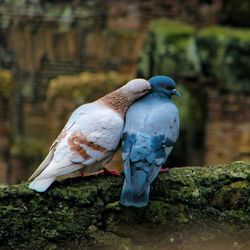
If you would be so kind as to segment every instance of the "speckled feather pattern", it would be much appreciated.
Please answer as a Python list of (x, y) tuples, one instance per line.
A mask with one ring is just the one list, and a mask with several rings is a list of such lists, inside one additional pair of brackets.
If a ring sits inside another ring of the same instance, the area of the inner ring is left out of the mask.
[(88, 154), (86, 149), (84, 149), (83, 145), (95, 151), (102, 152), (100, 153), (107, 151), (107, 149), (99, 145), (94, 143), (95, 142), (88, 141), (86, 137), (80, 132), (73, 132), (68, 139), (68, 145), (70, 150), (75, 152), (82, 156), (82, 158), (87, 159), (91, 158), (91, 155)]
[(123, 118), (129, 106), (129, 98), (121, 90), (117, 90), (117, 91), (112, 92), (109, 94), (100, 99), (100, 102), (118, 112)]

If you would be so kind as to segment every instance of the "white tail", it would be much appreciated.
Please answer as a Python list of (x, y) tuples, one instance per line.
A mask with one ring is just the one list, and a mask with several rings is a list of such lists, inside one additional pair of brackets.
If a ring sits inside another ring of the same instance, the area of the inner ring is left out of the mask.
[(56, 177), (49, 177), (51, 178), (41, 179), (36, 179), (31, 182), (29, 186), (29, 188), (37, 191), (38, 192), (42, 192), (46, 191), (53, 182), (54, 182), (55, 178)]

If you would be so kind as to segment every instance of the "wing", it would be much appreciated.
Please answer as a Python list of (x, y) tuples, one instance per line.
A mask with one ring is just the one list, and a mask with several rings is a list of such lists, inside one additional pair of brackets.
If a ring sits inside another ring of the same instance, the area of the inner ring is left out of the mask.
[[(107, 159), (111, 159), (111, 157), (118, 146), (123, 127), (123, 121), (120, 116), (109, 109), (104, 109), (100, 107), (87, 115), (81, 115), (68, 129), (64, 138), (63, 138), (58, 142), (54, 151), (53, 158), (49, 165), (44, 168), (44, 169), (37, 178), (38, 179), (49, 178), (67, 174), (82, 168), (89, 167), (99, 163), (107, 162)], [(98, 165), (100, 170), (102, 166)], [(96, 172), (96, 169), (92, 170)]]
[(52, 144), (50, 149), (51, 149), (56, 146), (56, 144), (62, 140), (62, 138), (64, 138), (67, 132), (75, 123), (81, 116), (83, 116), (87, 115), (96, 109), (96, 104), (94, 103), (88, 103), (90, 104), (86, 104), (82, 105), (75, 110), (71, 115), (69, 119), (65, 125), (63, 129), (57, 138)]
[[(131, 134), (125, 133), (124, 135), (122, 149), (123, 153), (124, 167), (125, 178), (123, 187), (121, 195), (121, 202), (123, 205), (141, 207), (146, 205), (148, 201), (150, 185), (158, 174), (163, 164), (166, 162), (168, 155), (165, 150), (166, 145), (165, 144), (166, 140), (164, 139), (164, 135), (159, 135), (151, 136), (141, 133)], [(168, 147), (172, 147), (173, 144), (168, 144)], [(171, 142), (168, 138), (167, 143)]]
[(68, 121), (61, 132), (57, 138), (52, 144), (51, 146), (48, 154), (44, 160), (39, 166), (37, 169), (28, 180), (32, 180), (38, 176), (50, 163), (52, 161), (57, 144), (62, 141), (63, 138), (65, 138), (68, 131), (75, 123), (79, 118), (80, 116), (84, 116), (91, 112), (94, 108), (96, 105), (93, 103), (89, 103), (91, 104), (86, 104), (82, 105), (75, 110), (71, 115)]
[[(162, 166), (166, 162), (168, 155), (165, 147), (172, 149), (174, 143), (169, 138), (165, 139), (164, 135), (160, 135), (150, 136), (140, 133), (135, 134), (124, 134), (124, 139), (122, 148), (123, 154), (123, 159), (125, 163), (124, 170), (126, 178), (129, 184), (133, 185), (137, 182), (132, 177), (136, 171), (141, 170), (146, 173), (145, 179), (145, 183), (152, 184), (150, 183), (154, 180)], [(144, 192), (143, 184), (138, 190), (140, 189), (140, 193)], [(167, 141), (168, 145), (165, 145)]]

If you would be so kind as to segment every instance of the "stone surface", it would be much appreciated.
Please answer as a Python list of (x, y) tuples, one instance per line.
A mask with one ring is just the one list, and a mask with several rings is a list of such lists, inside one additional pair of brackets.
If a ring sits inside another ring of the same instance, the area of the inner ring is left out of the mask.
[[(200, 243), (204, 241), (209, 243), (218, 234), (219, 230), (225, 230), (231, 235), (235, 232), (246, 235), (250, 234), (250, 216), (249, 212), (250, 206), (249, 196), (250, 190), (250, 164), (246, 162), (237, 162), (227, 165), (219, 165), (212, 167), (195, 167), (173, 168), (169, 172), (159, 176), (152, 187), (149, 206), (141, 209), (127, 208), (119, 206), (119, 195), (122, 184), (122, 177), (99, 176), (95, 177), (69, 179), (53, 185), (47, 193), (37, 193), (27, 188), (28, 183), (17, 185), (0, 187), (0, 249), (32, 249), (37, 248), (44, 249), (84, 249), (88, 247), (92, 249), (128, 249), (140, 249), (133, 246), (148, 245), (153, 244), (163, 247), (158, 249), (164, 249), (163, 245), (177, 237), (176, 233), (181, 230), (184, 234), (186, 229), (190, 229), (195, 225), (199, 232), (196, 238)], [(200, 232), (206, 228), (206, 234)], [(212, 226), (209, 230), (210, 225), (214, 225), (212, 230)], [(120, 248), (122, 244), (125, 248)]]
[(0, 69), (0, 183), (4, 183), (5, 184), (9, 183), (10, 174), (9, 171), (9, 154), (11, 143), (11, 139), (10, 130), (11, 132), (10, 123), (10, 115), (11, 111), (10, 106), (11, 100), (10, 102), (13, 86), (13, 82), (12, 75), (11, 71), (7, 70)]

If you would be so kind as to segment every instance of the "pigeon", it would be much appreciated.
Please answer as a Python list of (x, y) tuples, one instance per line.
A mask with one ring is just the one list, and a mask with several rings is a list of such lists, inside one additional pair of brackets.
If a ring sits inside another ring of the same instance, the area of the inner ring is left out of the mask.
[(169, 155), (179, 135), (179, 113), (177, 108), (170, 98), (174, 95), (181, 95), (175, 88), (176, 84), (173, 79), (167, 76), (155, 76), (148, 80), (151, 85), (151, 91), (145, 96), (133, 104), (128, 110), (125, 119), (125, 125), (122, 138), (122, 156), (124, 164), (124, 171), (125, 177), (120, 199), (120, 203), (124, 206), (144, 207), (148, 204), (150, 189), (150, 185), (159, 173), (162, 167), (166, 162)]
[(72, 114), (62, 131), (52, 145), (47, 156), (34, 173), (29, 179), (30, 183), (28, 188), (44, 193), (57, 177), (74, 172), (79, 170), (83, 173), (95, 173), (103, 169), (103, 166), (111, 160), (119, 144), (124, 126), (124, 117), (128, 108), (134, 101), (147, 93), (151, 88), (149, 82), (144, 79), (134, 79), (122, 87), (91, 103), (85, 104), (77, 108)]

